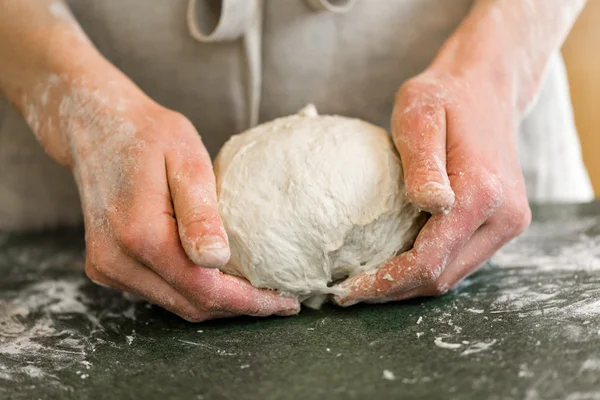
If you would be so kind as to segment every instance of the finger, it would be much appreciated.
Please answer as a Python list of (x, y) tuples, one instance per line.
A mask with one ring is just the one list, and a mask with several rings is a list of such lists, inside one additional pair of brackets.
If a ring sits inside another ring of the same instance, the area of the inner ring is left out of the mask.
[(457, 257), (450, 262), (447, 267), (438, 279), (431, 284), (395, 294), (389, 297), (367, 301), (369, 303), (377, 303), (403, 300), (418, 297), (443, 295), (461, 281), (473, 273), (489, 260), (496, 251), (503, 246), (506, 240), (499, 240), (497, 229), (490, 224), (486, 224), (481, 227), (465, 245)]
[(258, 316), (266, 316), (274, 314), (285, 315), (296, 315), (300, 309), (300, 304), (296, 298), (285, 297), (274, 291), (256, 288), (244, 279), (225, 274), (216, 269), (196, 268), (192, 265), (184, 264), (185, 258), (183, 253), (177, 254), (176, 246), (168, 246), (173, 252), (171, 259), (175, 261), (170, 268), (165, 269), (169, 260), (160, 259), (161, 254), (155, 254), (155, 267), (159, 273), (164, 274), (169, 281), (190, 299), (195, 299), (202, 306), (210, 310), (229, 311), (240, 314)]
[[(378, 298), (388, 297), (394, 294), (430, 284), (436, 281), (444, 271), (449, 260), (452, 260), (477, 229), (492, 215), (500, 204), (499, 183), (492, 175), (484, 174), (474, 177), (463, 174), (459, 179), (455, 179), (455, 186), (460, 198), (448, 214), (436, 214), (431, 217), (418, 235), (413, 248), (386, 263), (374, 273), (364, 273), (342, 283), (340, 287), (344, 294), (335, 297), (334, 301), (341, 305), (351, 305), (361, 301)], [(478, 193), (473, 193), (474, 187), (478, 187)]]
[(274, 291), (257, 289), (244, 280), (224, 274), (217, 270), (198, 267), (190, 258), (182, 246), (178, 230), (178, 225), (172, 214), (170, 203), (162, 191), (155, 187), (166, 187), (165, 164), (155, 162), (161, 158), (149, 153), (140, 156), (148, 159), (139, 159), (139, 163), (146, 166), (135, 171), (136, 193), (127, 197), (127, 211), (122, 219), (114, 222), (119, 225), (115, 236), (123, 251), (159, 275), (171, 286), (195, 306), (209, 311), (230, 312), (236, 314), (263, 316), (275, 314), (280, 315), (292, 315), (299, 312), (300, 306), (296, 298), (285, 297)]
[(299, 313), (300, 305), (296, 298), (285, 297), (274, 291), (256, 288), (244, 279), (224, 274), (220, 270), (198, 267), (189, 259), (181, 244), (175, 219), (167, 213), (158, 213), (151, 202), (146, 202), (139, 197), (132, 200), (131, 221), (121, 234), (121, 242), (125, 242), (124, 250), (129, 251), (130, 255), (159, 275), (193, 304), (206, 310), (230, 312), (237, 314), (260, 316), (276, 315), (293, 315)]
[(198, 322), (210, 319), (233, 316), (233, 314), (213, 313), (195, 306), (173, 288), (157, 274), (124, 254), (120, 254), (110, 265), (96, 264), (90, 261), (86, 261), (86, 273), (93, 282), (116, 289), (141, 296), (150, 302), (170, 311), (191, 322)]
[[(487, 261), (506, 243), (526, 230), (531, 221), (531, 212), (526, 199), (516, 197), (509, 204), (503, 203), (502, 212), (497, 213), (476, 231), (474, 235), (455, 258), (449, 264), (443, 273), (433, 284), (411, 290), (392, 296), (389, 300), (399, 300), (422, 296), (432, 296), (444, 294), (462, 280), (474, 272)], [(520, 193), (525, 193), (523, 186)]]
[(166, 229), (165, 234), (161, 241), (162, 245), (152, 247), (160, 251), (149, 252), (149, 265), (166, 280), (194, 303), (208, 310), (233, 312), (238, 314), (258, 316), (279, 315), (296, 315), (300, 309), (300, 304), (296, 298), (285, 297), (274, 291), (263, 289), (257, 289), (244, 279), (225, 274), (216, 269), (199, 268), (190, 262), (177, 240), (175, 224), (173, 220), (170, 235)]
[(417, 208), (428, 212), (435, 213), (449, 210), (453, 205), (455, 197), (446, 170), (446, 112), (441, 100), (409, 84), (404, 86), (398, 93), (392, 116), (392, 133), (395, 144), (401, 156), (404, 173), (407, 197)]
[(170, 151), (166, 155), (167, 178), (174, 206), (181, 242), (188, 256), (196, 265), (213, 268), (225, 265), (231, 256), (227, 238), (217, 206), (216, 183), (210, 158), (199, 137), (189, 141), (184, 148), (180, 146)]

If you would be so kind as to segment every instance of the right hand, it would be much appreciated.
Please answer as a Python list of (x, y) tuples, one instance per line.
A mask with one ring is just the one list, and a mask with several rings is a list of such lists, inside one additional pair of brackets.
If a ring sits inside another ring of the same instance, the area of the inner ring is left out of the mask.
[(67, 137), (70, 162), (66, 162), (73, 170), (81, 195), (86, 231), (86, 273), (95, 282), (139, 295), (192, 322), (239, 315), (263, 316), (296, 314), (300, 307), (297, 299), (284, 297), (273, 291), (257, 289), (241, 278), (224, 274), (216, 268), (227, 263), (230, 255), (227, 238), (217, 208), (215, 180), (209, 155), (193, 125), (183, 116), (160, 106), (145, 97), (123, 93), (111, 98), (83, 86), (61, 97), (58, 115), (58, 127)]

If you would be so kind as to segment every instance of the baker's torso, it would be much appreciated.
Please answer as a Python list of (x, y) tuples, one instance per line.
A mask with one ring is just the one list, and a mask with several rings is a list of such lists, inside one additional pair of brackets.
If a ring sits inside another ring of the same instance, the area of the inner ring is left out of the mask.
[[(251, 6), (229, 16), (222, 13), (228, 9), (223, 2), (197, 1), (195, 12), (189, 15), (190, 0), (106, 0), (95, 2), (87, 0), (68, 0), (70, 7), (83, 28), (101, 52), (156, 101), (187, 116), (195, 125), (213, 157), (229, 136), (248, 128), (253, 118), (263, 121), (294, 113), (308, 102), (315, 103), (321, 113), (333, 113), (361, 118), (388, 128), (396, 89), (406, 80), (426, 68), (442, 44), (468, 12), (473, 0), (403, 0), (387, 1), (357, 0), (341, 13), (313, 6), (320, 0), (264, 0), (257, 32)], [(518, 149), (532, 200), (589, 200), (591, 188), (581, 160), (562, 60), (557, 56), (553, 60), (538, 102), (520, 128)], [(20, 117), (0, 98), (0, 203), (16, 207), (17, 212), (9, 212), (6, 206), (0, 207), (0, 227), (53, 225), (59, 222), (76, 222), (80, 220), (76, 188), (68, 174), (46, 157)], [(248, 19), (248, 25), (224, 38), (212, 38), (202, 41), (190, 34), (190, 24), (208, 34), (223, 17)], [(255, 0), (228, 0), (248, 2), (254, 4)]]

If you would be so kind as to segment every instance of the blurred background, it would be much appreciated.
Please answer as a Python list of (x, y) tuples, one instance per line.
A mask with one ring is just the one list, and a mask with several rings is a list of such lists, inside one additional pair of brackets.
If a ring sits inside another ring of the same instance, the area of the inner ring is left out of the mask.
[(584, 159), (591, 177), (596, 196), (600, 198), (600, 0), (589, 0), (563, 47), (563, 53), (569, 77), (576, 124), (580, 135)]

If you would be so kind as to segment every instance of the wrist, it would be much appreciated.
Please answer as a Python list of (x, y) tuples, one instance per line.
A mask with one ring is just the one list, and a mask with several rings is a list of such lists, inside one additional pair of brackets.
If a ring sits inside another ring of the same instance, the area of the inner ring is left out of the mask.
[[(49, 96), (49, 104), (48, 134), (52, 139), (50, 146), (56, 155), (56, 159), (71, 169), (75, 169), (97, 150), (104, 150), (117, 140), (126, 145), (127, 138), (131, 139), (141, 128), (149, 123), (148, 118), (154, 115), (160, 107), (144, 93), (131, 81), (112, 65), (105, 61), (99, 66), (89, 69), (85, 73), (72, 76), (65, 75), (51, 78), (58, 82), (54, 94)], [(45, 133), (40, 130), (40, 138)]]
[(122, 125), (129, 124), (132, 116), (146, 114), (138, 110), (157, 105), (131, 81), (97, 52), (93, 47), (78, 52), (78, 57), (86, 63), (58, 63), (31, 76), (18, 97), (19, 108), (38, 140), (50, 156), (64, 166), (73, 169), (82, 156), (101, 145), (101, 140), (105, 139), (111, 134), (117, 134), (124, 129)]
[(523, 113), (521, 104), (525, 102), (526, 92), (518, 83), (521, 79), (519, 70), (513, 61), (507, 55), (509, 45), (503, 37), (491, 34), (487, 35), (473, 35), (465, 30), (457, 30), (442, 47), (427, 71), (438, 76), (445, 76), (458, 85), (457, 89), (481, 93), (485, 93), (489, 100), (509, 111), (512, 119), (516, 122), (521, 118)]
[[(113, 125), (119, 120), (125, 120), (126, 107), (141, 107), (150, 104), (151, 100), (97, 51), (65, 8), (65, 12), (58, 17), (51, 15), (41, 3), (24, 2), (24, 9), (11, 9), (16, 21), (0, 16), (0, 33), (16, 32), (0, 45), (0, 90), (23, 116), (48, 154), (58, 162), (70, 168), (76, 163), (76, 154), (93, 137), (96, 126), (101, 123), (108, 124), (111, 117)], [(27, 30), (17, 27), (20, 13), (28, 12), (32, 20)]]
[(584, 0), (537, 0), (532, 7), (529, 2), (508, 0), (477, 0), (469, 14), (440, 50), (430, 69), (461, 77), (469, 76), (474, 85), (489, 84), (494, 86), (494, 92), (509, 104), (517, 121), (522, 119), (538, 93), (550, 59), (560, 46), (583, 4)]

